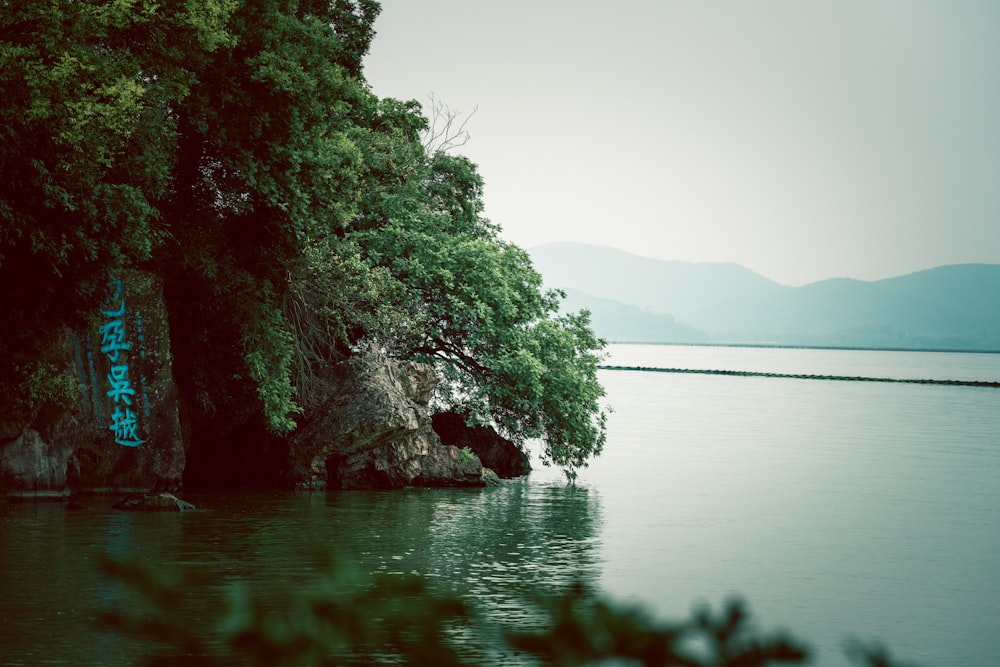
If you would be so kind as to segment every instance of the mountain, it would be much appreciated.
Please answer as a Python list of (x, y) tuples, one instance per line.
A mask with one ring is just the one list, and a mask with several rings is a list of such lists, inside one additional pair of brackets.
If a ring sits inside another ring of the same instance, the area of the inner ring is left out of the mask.
[(660, 260), (642, 257), (606, 247), (575, 243), (553, 243), (529, 249), (534, 263), (548, 285), (563, 288), (572, 288), (596, 297), (620, 301), (654, 313), (669, 314), (681, 321), (691, 322), (707, 303), (720, 303), (742, 299), (765, 297), (788, 289), (738, 264), (726, 263), (698, 263)]
[(870, 281), (837, 278), (797, 287), (782, 286), (738, 264), (677, 262), (645, 258), (606, 247), (572, 243), (554, 243), (530, 249), (535, 266), (549, 286), (568, 290), (567, 309), (591, 309), (595, 332), (609, 340), (637, 342), (699, 342), (699, 338), (719, 343), (878, 347), (923, 349), (1000, 350), (1000, 265), (974, 264), (943, 266), (889, 279)]
[(608, 340), (627, 341), (689, 343), (710, 343), (710, 337), (705, 333), (678, 322), (671, 315), (651, 313), (616, 300), (598, 298), (581, 291), (565, 288), (566, 298), (563, 303), (563, 311), (576, 311), (587, 308), (591, 313), (592, 327), (600, 336)]

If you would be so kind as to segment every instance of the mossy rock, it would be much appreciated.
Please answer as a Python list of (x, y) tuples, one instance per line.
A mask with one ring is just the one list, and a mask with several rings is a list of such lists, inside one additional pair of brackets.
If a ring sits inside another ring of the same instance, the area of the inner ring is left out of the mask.
[(499, 476), (491, 469), (484, 467), (482, 471), (481, 479), (485, 487), (491, 487), (500, 486), (501, 482)]

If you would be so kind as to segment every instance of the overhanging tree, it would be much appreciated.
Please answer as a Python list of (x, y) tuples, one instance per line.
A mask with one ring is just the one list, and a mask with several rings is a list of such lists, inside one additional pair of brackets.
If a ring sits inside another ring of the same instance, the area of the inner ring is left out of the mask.
[(541, 276), (534, 270), (526, 251), (499, 239), (499, 229), (482, 216), (482, 181), (470, 160), (441, 153), (426, 156), (417, 180), (417, 192), (389, 211), (383, 211), (384, 223), (351, 234), (370, 260), (388, 268), (392, 276), (405, 286), (404, 299), (394, 307), (405, 310), (411, 326), (386, 343), (399, 354), (435, 364), (444, 380), (439, 392), (439, 402), (476, 423), (492, 423), (521, 446), (530, 438), (542, 441), (542, 461), (562, 466), (571, 480), (588, 459), (600, 453), (606, 440), (606, 412), (602, 407), (603, 390), (596, 377), (604, 342), (593, 335), (587, 313), (558, 315), (561, 292), (543, 290)]

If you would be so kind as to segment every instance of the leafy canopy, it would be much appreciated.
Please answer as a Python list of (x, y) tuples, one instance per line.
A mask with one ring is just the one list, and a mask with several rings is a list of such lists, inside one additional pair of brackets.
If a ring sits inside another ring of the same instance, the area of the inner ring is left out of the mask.
[(435, 364), (444, 379), (438, 401), (477, 422), (491, 422), (519, 443), (541, 438), (544, 458), (573, 472), (605, 444), (605, 418), (596, 371), (603, 343), (592, 335), (586, 313), (559, 315), (560, 294), (545, 290), (525, 251), (501, 239), (499, 227), (483, 217), (483, 182), (470, 160), (443, 150), (461, 144), (439, 135), (442, 124), (425, 116), (419, 102), (377, 98), (364, 80), (362, 65), (380, 8), (374, 0), (210, 0), (161, 4), (147, 0), (41, 2), (0, 4), (0, 169), (0, 278), (27, 286), (0, 296), (10, 323), (0, 339), (5, 378), (17, 384), (15, 368), (33, 368), (54, 322), (78, 326), (108, 274), (133, 266), (157, 271), (166, 279), (177, 379), (203, 398), (205, 416), (226, 396), (256, 395), (260, 422), (279, 434), (294, 430), (297, 416), (322, 400), (330, 365), (368, 347)]

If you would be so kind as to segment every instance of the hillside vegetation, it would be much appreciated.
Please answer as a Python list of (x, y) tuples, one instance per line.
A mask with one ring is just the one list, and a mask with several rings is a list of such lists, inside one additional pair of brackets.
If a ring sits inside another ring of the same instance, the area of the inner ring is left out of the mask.
[(4, 326), (0, 332), (0, 379), (8, 396), (28, 400), (59, 371), (43, 361), (68, 327), (83, 331), (106, 283), (125, 269), (142, 269), (162, 276), (168, 306), (176, 382), (190, 403), (193, 436), (219, 439), (249, 426), (236, 440), (256, 438), (254, 424), (284, 436), (325, 397), (330, 366), (368, 348), (435, 366), (442, 378), (437, 404), (477, 422), (491, 422), (517, 442), (540, 437), (546, 459), (571, 471), (600, 450), (606, 434), (596, 367), (602, 344), (593, 334), (585, 314), (558, 313), (560, 294), (545, 291), (524, 250), (501, 240), (498, 226), (483, 217), (483, 182), (472, 162), (447, 150), (458, 138), (431, 128), (450, 128), (451, 110), (374, 96), (364, 77), (363, 64), (380, 6), (373, 0), (216, 0), (176, 3), (84, 1), (5, 3), (0, 12), (0, 274)]

